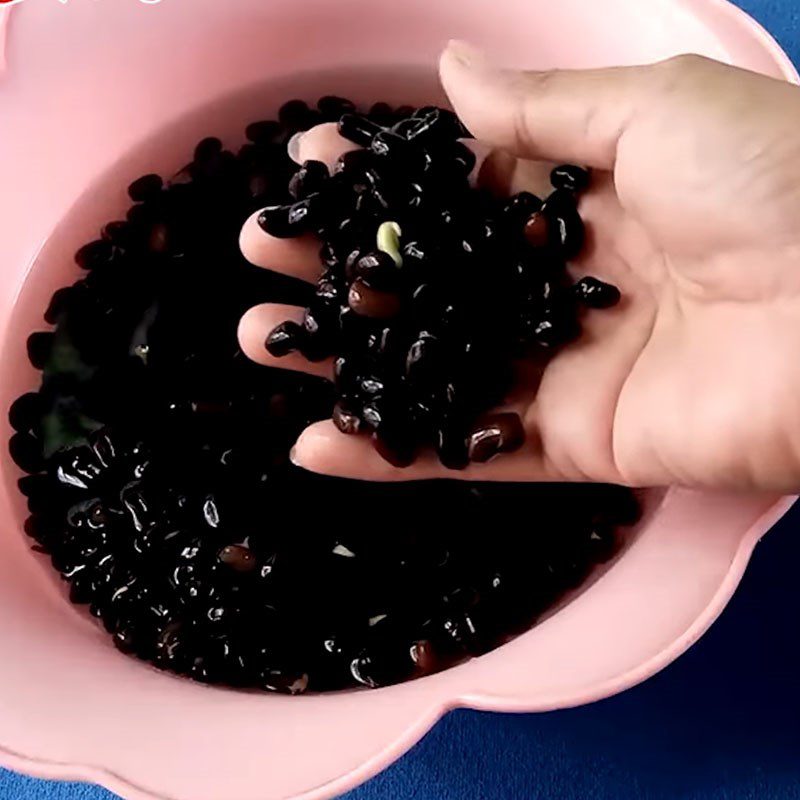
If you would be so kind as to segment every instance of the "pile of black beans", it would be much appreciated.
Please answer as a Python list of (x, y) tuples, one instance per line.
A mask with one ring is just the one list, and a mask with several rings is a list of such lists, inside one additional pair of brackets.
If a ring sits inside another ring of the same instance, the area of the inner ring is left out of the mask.
[[(100, 620), (120, 650), (198, 681), (292, 693), (389, 684), (442, 669), (471, 655), (487, 652), (525, 629), (618, 548), (618, 527), (635, 521), (638, 504), (627, 490), (609, 486), (544, 486), (446, 481), (398, 485), (374, 484), (317, 476), (294, 467), (287, 456), (294, 439), (308, 423), (330, 416), (337, 395), (331, 384), (318, 378), (257, 366), (240, 353), (235, 335), (239, 318), (251, 305), (267, 301), (309, 305), (314, 291), (300, 282), (248, 265), (237, 248), (241, 223), (258, 208), (290, 202), (286, 187), (303, 181), (286, 154), (286, 140), (293, 132), (342, 115), (342, 100), (323, 97), (315, 110), (295, 99), (281, 108), (278, 120), (258, 121), (247, 128), (248, 143), (233, 153), (212, 137), (199, 142), (192, 161), (166, 182), (156, 175), (143, 176), (128, 187), (132, 202), (125, 219), (111, 221), (75, 255), (81, 279), (55, 293), (44, 317), (53, 328), (30, 335), (29, 358), (42, 372), (41, 388), (19, 398), (10, 410), (12, 458), (28, 474), (18, 482), (30, 512), (24, 528), (68, 583), (70, 599)], [(366, 118), (388, 126), (408, 115), (378, 103)]]
[(470, 184), (476, 157), (461, 139), (469, 135), (452, 111), (426, 106), (387, 126), (347, 110), (337, 122), (340, 134), (363, 148), (342, 155), (331, 174), (323, 162), (306, 161), (288, 184), (293, 202), (264, 208), (258, 222), (271, 236), (290, 237), (312, 233), (320, 236), (323, 271), (301, 324), (287, 320), (270, 333), (265, 346), (276, 357), (298, 350), (312, 362), (335, 356), (336, 403), (332, 419), (344, 434), (370, 433), (378, 453), (395, 466), (410, 466), (423, 446), (434, 446), (444, 466), (457, 470), (523, 446), (526, 434), (518, 413), (491, 411), (503, 403), (513, 383), (515, 359), (533, 357), (542, 363), (560, 347), (580, 336), (580, 308), (609, 308), (621, 299), (617, 288), (589, 276), (573, 284), (566, 271), (566, 262), (579, 254), (584, 244), (584, 228), (575, 197), (589, 185), (589, 172), (568, 164), (552, 170), (553, 191), (544, 201), (528, 191), (500, 199)]

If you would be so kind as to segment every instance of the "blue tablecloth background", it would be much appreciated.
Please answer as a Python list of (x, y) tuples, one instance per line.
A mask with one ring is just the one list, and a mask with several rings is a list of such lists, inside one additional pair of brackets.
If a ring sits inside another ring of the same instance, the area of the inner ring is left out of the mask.
[[(800, 582), (797, 578), (800, 561), (800, 505), (761, 544), (737, 595), (716, 625), (687, 655), (651, 680), (623, 695), (583, 708), (542, 715), (502, 715), (464, 711), (452, 713), (403, 759), (366, 785), (346, 796), (351, 800), (800, 800)], [(112, 800), (113, 795), (98, 787), (35, 780), (0, 770), (1, 800)], [(796, 62), (800, 64), (800, 5), (797, 0), (740, 0), (739, 4), (772, 31)]]

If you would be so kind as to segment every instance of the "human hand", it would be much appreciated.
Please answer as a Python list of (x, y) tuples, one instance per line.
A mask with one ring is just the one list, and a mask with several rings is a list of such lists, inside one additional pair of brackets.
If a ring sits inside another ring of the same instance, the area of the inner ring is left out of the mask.
[[(800, 145), (793, 122), (800, 116), (799, 88), (697, 57), (683, 57), (647, 67), (580, 72), (514, 73), (493, 69), (478, 52), (456, 42), (442, 55), (441, 77), (455, 109), (477, 138), (501, 150), (488, 156), (481, 175), (503, 191), (536, 190), (544, 170), (537, 160), (583, 163), (595, 169), (592, 189), (580, 205), (589, 233), (587, 249), (570, 269), (578, 277), (589, 272), (620, 286), (625, 301), (613, 311), (586, 316), (583, 338), (559, 353), (547, 366), (537, 390), (521, 384), (510, 403), (523, 414), (529, 439), (522, 451), (458, 472), (447, 471), (431, 453), (406, 470), (395, 469), (374, 452), (368, 440), (341, 435), (329, 421), (307, 428), (296, 445), (294, 458), (301, 466), (321, 472), (376, 480), (454, 477), (481, 480), (594, 480), (639, 485), (680, 484), (717, 487), (792, 489), (800, 482), (800, 366), (800, 235), (795, 220), (800, 208)], [(241, 236), (245, 255), (255, 263), (312, 279), (321, 271), (314, 241), (271, 239), (250, 218)], [(265, 337), (278, 321), (299, 316), (296, 309), (271, 305), (250, 310), (241, 323), (240, 337), (244, 351), (260, 363), (277, 363), (264, 349)], [(322, 126), (302, 137), (300, 159), (315, 158), (331, 163), (349, 145), (329, 127)], [(330, 363), (310, 364), (294, 354), (278, 361), (277, 365), (330, 375)]]

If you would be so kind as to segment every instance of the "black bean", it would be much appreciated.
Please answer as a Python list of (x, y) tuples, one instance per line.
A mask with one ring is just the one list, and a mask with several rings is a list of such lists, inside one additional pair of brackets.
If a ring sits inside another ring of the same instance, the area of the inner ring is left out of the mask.
[(54, 338), (54, 334), (50, 332), (35, 332), (30, 335), (27, 340), (27, 354), (31, 364), (37, 369), (43, 369), (50, 358), (53, 348)]
[(441, 376), (444, 366), (443, 361), (445, 357), (441, 343), (436, 336), (427, 334), (421, 336), (412, 342), (405, 359), (405, 375), (408, 381), (416, 385), (429, 384)]
[(74, 259), (79, 267), (86, 270), (91, 270), (107, 263), (113, 258), (113, 247), (110, 242), (103, 240), (96, 240), (85, 245), (76, 252)]
[(432, 106), (427, 106), (414, 110), (413, 118), (418, 119), (426, 125), (426, 129), (420, 133), (426, 139), (431, 138), (445, 141), (460, 138), (470, 137), (469, 133), (455, 114), (449, 110)]
[(450, 147), (448, 161), (452, 164), (452, 168), (458, 173), (464, 176), (468, 175), (476, 165), (476, 157), (474, 152), (464, 144), (458, 142)]
[(467, 444), (467, 433), (466, 426), (460, 419), (447, 416), (442, 422), (436, 433), (436, 452), (443, 466), (453, 470), (463, 470), (470, 461)]
[(348, 298), (349, 307), (356, 313), (362, 316), (377, 319), (386, 319), (395, 316), (400, 312), (402, 304), (400, 296), (396, 293), (374, 289), (361, 279), (357, 279), (350, 287)]
[(221, 549), (218, 555), (219, 561), (236, 572), (245, 573), (251, 572), (258, 567), (258, 562), (254, 553), (246, 546), (239, 544), (228, 545)]
[(370, 120), (366, 117), (356, 114), (344, 114), (338, 121), (338, 131), (340, 135), (361, 147), (370, 147), (372, 141), (376, 134), (383, 130), (381, 126)]
[(525, 434), (519, 415), (512, 413), (499, 413), (485, 416), (477, 422), (468, 436), (467, 445), (470, 460), (476, 462), (486, 462), (499, 453), (512, 452), (519, 449), (524, 444)]
[(361, 431), (362, 421), (356, 410), (353, 409), (340, 400), (334, 407), (332, 414), (333, 421), (337, 428), (342, 432), (349, 435), (356, 434)]
[(199, 142), (195, 148), (194, 153), (194, 158), (196, 162), (207, 162), (218, 156), (222, 151), (222, 144), (221, 140), (215, 137), (207, 137)]
[(372, 121), (382, 126), (390, 126), (394, 117), (394, 113), (391, 106), (384, 102), (377, 102), (370, 107), (368, 114)]
[(551, 228), (551, 221), (550, 217), (541, 211), (535, 211), (528, 219), (525, 224), (524, 231), (525, 238), (530, 246), (536, 248), (543, 248), (548, 246), (551, 241), (550, 226)]
[(584, 277), (574, 285), (574, 290), (579, 302), (590, 308), (597, 309), (605, 309), (610, 308), (618, 304), (621, 298), (619, 289), (611, 284), (603, 282), (593, 277)]
[(365, 651), (351, 662), (350, 669), (352, 676), (359, 684), (372, 688), (389, 685), (403, 681), (411, 676), (413, 669), (409, 646), (408, 653), (385, 653), (370, 651)]
[(352, 279), (359, 278), (375, 289), (390, 290), (397, 287), (399, 278), (399, 270), (393, 258), (387, 253), (375, 250), (361, 255), (352, 267)]
[(527, 191), (524, 191), (512, 196), (503, 206), (502, 213), (513, 223), (521, 223), (526, 222), (533, 215), (541, 210), (543, 203), (539, 197)]
[(25, 433), (38, 427), (45, 410), (44, 400), (41, 394), (37, 392), (29, 392), (16, 399), (12, 404), (9, 410), (9, 421), (12, 428), (16, 431)]
[(580, 335), (580, 328), (578, 322), (568, 317), (553, 316), (539, 320), (533, 330), (533, 338), (540, 345), (546, 348), (555, 348), (573, 341)]
[(401, 119), (390, 127), (391, 132), (408, 140), (416, 135), (423, 124), (423, 120), (418, 120), (411, 117), (407, 117)]
[(117, 247), (123, 250), (126, 250), (134, 246), (140, 238), (141, 232), (133, 225), (127, 221), (117, 220), (106, 224), (103, 228), (101, 234), (102, 238), (110, 242)]
[(547, 218), (547, 229), (550, 245), (556, 248), (565, 260), (571, 259), (577, 256), (583, 248), (585, 237), (585, 227), (574, 203), (565, 202), (563, 194), (556, 192), (545, 203), (540, 213)]
[(272, 330), (266, 339), (265, 346), (269, 353), (276, 357), (282, 357), (301, 348), (305, 339), (303, 327), (296, 322), (290, 321), (282, 322)]
[(62, 315), (67, 311), (76, 292), (74, 287), (70, 286), (56, 290), (52, 296), (48, 306), (44, 314), (44, 319), (47, 323), (52, 325), (59, 321)]
[(414, 432), (411, 428), (412, 417), (409, 408), (395, 392), (392, 396), (383, 397), (379, 396), (364, 404), (361, 415), (362, 420), (372, 431), (372, 441), (379, 455), (394, 466), (403, 468), (413, 463), (417, 456), (418, 443)]
[(15, 464), (24, 471), (30, 473), (36, 473), (40, 471), (43, 466), (42, 450), (40, 442), (34, 437), (24, 433), (15, 433), (9, 441), (9, 449), (11, 457)]
[(274, 120), (261, 120), (249, 124), (245, 130), (245, 134), (248, 140), (259, 145), (272, 143), (276, 141), (282, 131), (282, 127), (280, 123)]
[(340, 254), (332, 242), (326, 241), (321, 248), (319, 254), (320, 260), (323, 266), (328, 272), (322, 277), (326, 280), (332, 280), (334, 276), (330, 273), (339, 267), (341, 259)]
[(313, 193), (319, 192), (325, 184), (329, 176), (327, 166), (322, 162), (313, 160), (309, 160), (304, 162), (300, 168), (292, 177), (289, 183), (289, 191), (292, 196), (299, 200), (304, 199)]
[(403, 133), (407, 139), (426, 144), (440, 140), (451, 140), (457, 138), (460, 132), (460, 127), (453, 113), (434, 107), (430, 107), (426, 109), (420, 109), (415, 112), (413, 117), (406, 121), (399, 123), (402, 127)]
[(311, 111), (308, 106), (303, 100), (297, 99), (293, 99), (283, 104), (280, 108), (278, 114), (280, 122), (292, 131), (303, 130), (310, 126), (309, 121), (311, 118)]
[(128, 194), (134, 202), (143, 202), (151, 200), (157, 197), (160, 193), (163, 186), (163, 181), (160, 175), (153, 173), (142, 176), (131, 183), (128, 187)]
[(332, 280), (327, 277), (323, 277), (318, 280), (315, 291), (316, 297), (329, 302), (337, 302), (341, 300), (343, 292), (341, 284)]
[(295, 236), (308, 230), (316, 226), (319, 221), (319, 217), (315, 215), (316, 206), (314, 199), (320, 197), (317, 193), (295, 203), (288, 208), (287, 219), (288, 230), (292, 231)]
[(557, 190), (564, 190), (577, 193), (585, 190), (589, 187), (590, 173), (586, 169), (573, 165), (564, 165), (555, 167), (552, 171), (550, 177), (553, 187)]
[(427, 168), (431, 158), (427, 151), (418, 148), (409, 143), (405, 138), (387, 130), (382, 130), (374, 135), (369, 144), (371, 152), (376, 156), (387, 161), (391, 160), (395, 169), (406, 171), (413, 176), (417, 176), (423, 173)]
[(366, 173), (374, 167), (374, 157), (370, 150), (354, 150), (342, 154), (337, 160), (334, 170), (334, 174), (343, 174), (351, 180), (358, 180), (367, 181)]
[(327, 95), (320, 98), (317, 103), (317, 107), (323, 118), (327, 121), (337, 121), (343, 115), (347, 113), (355, 113), (356, 107), (354, 103), (348, 99), (333, 95)]
[(257, 220), (260, 227), (267, 233), (278, 238), (294, 237), (305, 231), (302, 216), (299, 225), (293, 224), (290, 220), (291, 205), (277, 205), (267, 207), (262, 210)]

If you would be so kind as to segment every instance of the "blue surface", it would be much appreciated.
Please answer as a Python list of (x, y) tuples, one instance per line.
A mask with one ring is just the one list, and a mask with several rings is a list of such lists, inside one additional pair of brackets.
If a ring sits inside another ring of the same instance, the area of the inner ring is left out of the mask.
[[(795, 565), (800, 563), (800, 506), (787, 516), (761, 545), (737, 595), (718, 623), (687, 655), (648, 682), (624, 694), (589, 707), (543, 715), (500, 715), (461, 711), (449, 715), (411, 753), (368, 784), (347, 795), (347, 800), (752, 800), (799, 800), (800, 791), (800, 590)], [(111, 800), (111, 794), (97, 787), (32, 780), (0, 769), (0, 798), (7, 800)], [(800, 9), (794, 0), (741, 0), (739, 4), (772, 31), (796, 62), (800, 64)]]

